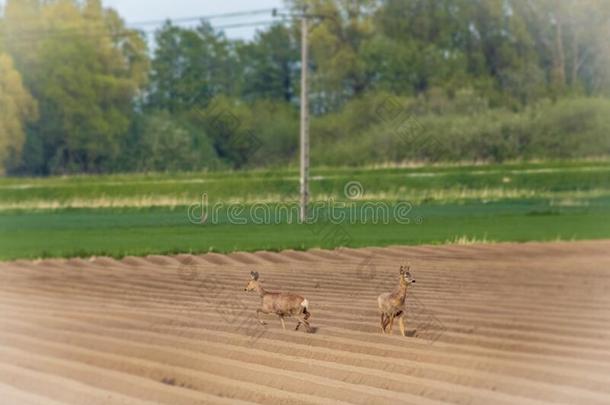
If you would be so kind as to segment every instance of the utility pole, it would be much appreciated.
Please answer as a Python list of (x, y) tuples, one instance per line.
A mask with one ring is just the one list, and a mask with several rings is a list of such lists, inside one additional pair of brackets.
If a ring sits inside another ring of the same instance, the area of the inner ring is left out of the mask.
[(299, 16), (301, 19), (301, 83), (300, 106), (300, 198), (299, 215), (300, 223), (305, 223), (307, 218), (309, 197), (309, 121), (308, 98), (308, 31), (309, 29), (308, 18), (323, 18), (323, 16), (318, 16), (307, 13), (307, 7), (304, 7), (302, 14), (286, 14), (280, 13), (274, 8), (272, 14), (275, 17), (284, 16), (295, 17)]
[(308, 17), (304, 11), (301, 21), (301, 85), (300, 108), (300, 219), (301, 223), (305, 223), (307, 216), (307, 209), (309, 197), (309, 133), (308, 100), (308, 88), (307, 84), (308, 62)]

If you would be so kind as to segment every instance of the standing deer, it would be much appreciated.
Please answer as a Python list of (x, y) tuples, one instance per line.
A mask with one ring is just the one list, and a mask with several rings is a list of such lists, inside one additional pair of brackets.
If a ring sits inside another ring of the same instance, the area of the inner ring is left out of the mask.
[(299, 329), (302, 322), (305, 326), (308, 332), (314, 331), (307, 320), (311, 315), (308, 309), (308, 300), (299, 295), (290, 293), (272, 292), (267, 292), (258, 280), (259, 276), (258, 272), (250, 272), (251, 278), (244, 291), (256, 291), (261, 298), (261, 307), (257, 309), (256, 313), (257, 319), (262, 326), (267, 324), (260, 319), (260, 313), (267, 314), (277, 314), (282, 324), (283, 329), (285, 329), (284, 317), (296, 316), (298, 320), (295, 330)]
[[(399, 319), (399, 325), (402, 335), (405, 336), (405, 327), (404, 323), (405, 309), (404, 305), (408, 286), (415, 282), (410, 273), (410, 266), (401, 266), (399, 284), (392, 293), (383, 293), (378, 296), (378, 305), (381, 317), (381, 325), (382, 333), (392, 333), (392, 328), (394, 320), (397, 316)], [(389, 324), (389, 330), (386, 330), (388, 326)]]

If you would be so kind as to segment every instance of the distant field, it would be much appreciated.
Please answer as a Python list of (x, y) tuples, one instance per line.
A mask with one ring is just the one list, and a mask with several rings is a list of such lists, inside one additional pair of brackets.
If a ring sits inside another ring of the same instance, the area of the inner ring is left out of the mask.
[[(333, 197), (344, 198), (344, 185), (352, 180), (362, 184), (365, 199), (406, 199), (417, 202), (423, 201), (448, 202), (475, 199), (496, 200), (506, 198), (541, 197), (554, 198), (610, 195), (610, 161), (601, 161), (527, 163), (496, 165), (463, 165), (402, 168), (350, 168), (320, 169), (312, 171), (311, 192), (315, 198)], [(212, 201), (227, 200), (247, 202), (260, 201), (294, 200), (298, 197), (298, 170), (257, 170), (245, 172), (180, 173), (176, 174), (143, 174), (38, 178), (0, 178), (0, 210), (15, 209), (114, 206), (170, 206), (189, 205), (206, 192)]]
[[(583, 161), (493, 165), (437, 165), (429, 167), (413, 167), (320, 169), (313, 172), (311, 187), (313, 199), (327, 203), (316, 223), (307, 225), (289, 223), (289, 215), (283, 214), (270, 217), (263, 225), (248, 219), (245, 224), (235, 225), (227, 216), (227, 208), (238, 205), (246, 212), (266, 201), (268, 208), (276, 205), (289, 206), (297, 201), (298, 172), (291, 170), (277, 170), (237, 172), (59, 177), (41, 179), (19, 178), (0, 178), (0, 259), (105, 255), (117, 257), (161, 253), (251, 250), (307, 249), (314, 247), (359, 246), (485, 241), (569, 240), (610, 238), (610, 161)], [(193, 224), (187, 215), (188, 207), (201, 201), (204, 192), (211, 206), (223, 202), (224, 208), (214, 223)], [(373, 223), (372, 212), (362, 208), (372, 201), (381, 203), (391, 211), (401, 204), (410, 204), (407, 223), (390, 218), (386, 223)], [(331, 221), (328, 202), (345, 203), (335, 212), (356, 212), (358, 221)]]

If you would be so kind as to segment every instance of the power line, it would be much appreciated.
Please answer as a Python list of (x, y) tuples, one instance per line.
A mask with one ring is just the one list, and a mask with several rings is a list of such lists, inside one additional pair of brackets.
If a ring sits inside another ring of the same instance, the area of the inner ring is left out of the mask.
[[(231, 29), (238, 28), (250, 27), (269, 26), (281, 23), (276, 20), (270, 20), (266, 21), (259, 21), (255, 22), (239, 23), (220, 25), (212, 26), (212, 28), (219, 30)], [(141, 33), (148, 34), (155, 34), (158, 30), (137, 30)], [(184, 29), (186, 27), (178, 27)]]
[[(124, 37), (148, 35), (156, 33), (158, 29), (139, 30), (127, 29), (121, 32), (98, 32), (84, 31), (84, 29), (76, 30), (63, 30), (50, 32), (45, 36), (38, 35), (32, 36), (13, 36), (7, 37), (6, 43), (12, 45), (18, 44), (26, 46), (48, 38), (67, 39), (71, 37), (86, 38), (119, 38)], [(234, 23), (212, 26), (213, 29), (220, 30), (249, 27), (270, 26), (274, 24), (280, 24), (283, 22), (276, 20), (259, 21), (238, 23)], [(177, 28), (185, 29), (184, 27), (176, 26)], [(101, 26), (98, 30), (104, 29)]]
[[(257, 21), (238, 23), (234, 23), (218, 25), (212, 25), (212, 28), (216, 30), (220, 30), (238, 28), (249, 27), (253, 27), (267, 25), (280, 24), (283, 22), (276, 20), (265, 20), (261, 21)], [(143, 30), (139, 29), (134, 31), (141, 33), (152, 34), (156, 33), (159, 29), (153, 29)], [(183, 29), (188, 29), (188, 27), (174, 26), (175, 27)]]
[(212, 28), (217, 29), (225, 29), (238, 28), (252, 26), (267, 25), (271, 25), (280, 23), (279, 21), (275, 20), (267, 20), (265, 21), (250, 22), (242, 23), (238, 23), (212, 26)]
[[(192, 16), (173, 18), (170, 17), (162, 19), (137, 21), (124, 21), (126, 25), (151, 25), (162, 24), (169, 20), (173, 22), (184, 22), (202, 20), (207, 20), (229, 18), (252, 15), (258, 15), (265, 14), (272, 15), (274, 10), (278, 10), (273, 8), (268, 8), (266, 9), (258, 9), (235, 12), (219, 13), (206, 15)], [(9, 20), (20, 23), (35, 22), (39, 20), (39, 16), (33, 17), (22, 17), (18, 18), (12, 17)], [(0, 17), (4, 18), (8, 17), (5, 15), (0, 15)], [(115, 10), (111, 7), (107, 9)], [(282, 12), (284, 9), (280, 9)]]
[[(104, 32), (99, 34), (100, 37), (125, 36), (154, 33), (157, 29), (139, 29), (134, 25), (159, 25), (167, 22), (176, 23), (203, 21), (214, 19), (233, 18), (243, 16), (260, 15), (265, 13), (271, 16), (274, 9), (259, 9), (245, 11), (179, 18), (174, 20), (170, 19), (160, 20), (151, 20), (136, 22), (125, 22), (126, 31), (121, 33), (110, 33)], [(84, 28), (80, 28), (53, 30), (50, 29), (42, 30), (23, 31), (16, 35), (7, 36), (7, 40), (13, 41), (32, 40), (37, 40), (45, 36), (63, 37), (76, 36), (84, 36), (89, 37), (96, 36), (95, 30), (101, 31), (108, 28), (104, 26), (90, 27)], [(278, 21), (273, 21), (261, 21), (234, 23), (212, 26), (215, 29), (229, 29), (270, 24)], [(129, 29), (139, 31), (137, 32), (128, 32)], [(180, 28), (184, 28), (178, 25), (174, 25)]]
[(219, 14), (208, 15), (188, 17), (174, 18), (175, 19), (169, 18), (162, 20), (151, 20), (136, 22), (126, 22), (126, 25), (130, 26), (145, 25), (159, 25), (163, 24), (168, 21), (175, 23), (187, 22), (196, 21), (218, 19), (227, 18), (231, 18), (243, 16), (256, 15), (266, 14), (271, 15), (274, 9), (259, 9), (257, 10), (252, 10), (240, 12), (223, 13)]

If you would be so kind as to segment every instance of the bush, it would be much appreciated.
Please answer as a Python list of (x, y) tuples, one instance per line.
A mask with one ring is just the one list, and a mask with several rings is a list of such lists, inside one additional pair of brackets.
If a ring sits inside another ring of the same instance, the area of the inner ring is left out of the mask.
[(166, 111), (148, 112), (144, 117), (140, 117), (130, 144), (126, 149), (129, 153), (121, 159), (131, 166), (126, 169), (140, 171), (188, 171), (208, 168), (214, 169), (223, 167), (212, 145), (211, 141), (203, 131), (187, 124), (181, 124)]
[[(470, 90), (460, 90), (449, 96), (438, 91), (417, 98), (399, 97), (382, 92), (370, 93), (349, 102), (338, 112), (311, 118), (311, 157), (313, 165), (352, 166), (374, 163), (416, 161), (482, 161), (501, 162), (506, 160), (580, 158), (610, 154), (610, 100), (601, 98), (581, 98), (565, 99), (555, 102), (546, 101), (519, 111), (504, 109), (490, 109), (487, 102)], [(140, 120), (124, 161), (136, 161), (122, 170), (185, 170), (256, 167), (296, 164), (298, 159), (299, 137), (298, 110), (286, 103), (264, 100), (247, 103), (224, 97), (217, 97), (205, 108), (192, 110), (178, 116), (171, 116), (166, 112), (147, 112)]]
[(546, 104), (539, 106), (533, 110), (531, 118), (531, 131), (538, 136), (532, 138), (531, 150), (550, 157), (564, 158), (594, 156), (604, 155), (610, 153), (610, 100), (601, 98), (563, 99), (552, 105)]
[(285, 164), (295, 157), (298, 150), (298, 116), (294, 108), (287, 104), (280, 102), (265, 100), (259, 100), (252, 103), (245, 103), (241, 101), (220, 96), (213, 99), (207, 107), (190, 111), (185, 118), (193, 127), (202, 128), (212, 141), (213, 147), (217, 155), (227, 166), (235, 168), (261, 166), (279, 164)]
[[(610, 154), (610, 100), (599, 98), (584, 98), (566, 99), (553, 103), (547, 101), (518, 112), (501, 109), (488, 109), (482, 101), (476, 100), (476, 108), (469, 109), (462, 100), (457, 99), (454, 106), (439, 102), (438, 97), (434, 101), (433, 108), (400, 98), (392, 98), (393, 102), (406, 107), (397, 120), (385, 120), (369, 116), (370, 112), (379, 109), (379, 104), (369, 103), (369, 111), (362, 111), (363, 102), (359, 101), (357, 106), (349, 105), (340, 113), (322, 118), (313, 127), (312, 158), (317, 164), (336, 165), (356, 165), (364, 163), (417, 160), (436, 161), (476, 161), (480, 160), (498, 162), (511, 159), (558, 158), (578, 158)], [(434, 109), (442, 110), (443, 114), (432, 113)], [(358, 122), (358, 126), (350, 125), (351, 120)], [(380, 100), (376, 95), (369, 100)], [(346, 133), (345, 128), (349, 128), (350, 134)], [(363, 125), (367, 119), (370, 125)]]

